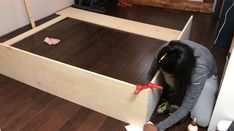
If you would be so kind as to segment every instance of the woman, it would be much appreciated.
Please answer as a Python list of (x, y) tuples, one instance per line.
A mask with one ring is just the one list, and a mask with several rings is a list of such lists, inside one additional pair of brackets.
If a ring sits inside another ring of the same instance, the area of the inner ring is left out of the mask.
[(159, 123), (155, 125), (151, 124), (144, 124), (144, 131), (162, 131), (170, 127), (185, 117), (190, 113), (191, 117), (196, 119), (199, 126), (204, 127), (208, 126), (212, 113), (216, 96), (217, 88), (217, 69), (215, 61), (212, 55), (207, 48), (197, 43), (187, 40), (181, 41), (172, 41), (162, 46), (156, 54), (151, 67), (148, 73), (147, 79), (145, 82), (150, 82), (157, 70), (161, 71), (169, 88), (174, 92), (172, 104), (176, 104), (179, 105), (179, 108), (167, 118)]

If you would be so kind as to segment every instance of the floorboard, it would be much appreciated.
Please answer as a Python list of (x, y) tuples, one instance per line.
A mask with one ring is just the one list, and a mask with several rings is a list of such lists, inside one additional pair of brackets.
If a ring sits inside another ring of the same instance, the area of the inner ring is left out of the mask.
[[(78, 67), (95, 72), (114, 78), (128, 82), (133, 84), (137, 84), (138, 80), (142, 74), (142, 72), (146, 72), (150, 65), (155, 51), (162, 45), (166, 42), (150, 38), (128, 33), (107, 28), (87, 23), (72, 19), (67, 19), (51, 27), (33, 35), (13, 45), (12, 46), (46, 57)], [(61, 41), (59, 45), (53, 46), (48, 45), (43, 42), (46, 36), (54, 38), (59, 38)], [(138, 67), (137, 64), (142, 62), (140, 61), (145, 59), (145, 57), (149, 57), (148, 61), (144, 61), (146, 66), (142, 66)]]

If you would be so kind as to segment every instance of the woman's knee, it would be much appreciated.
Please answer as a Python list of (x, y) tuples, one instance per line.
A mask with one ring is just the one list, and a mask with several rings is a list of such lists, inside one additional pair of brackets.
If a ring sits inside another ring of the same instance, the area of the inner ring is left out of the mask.
[(196, 118), (196, 119), (198, 126), (203, 127), (207, 127), (208, 126), (210, 122), (210, 118), (206, 117), (201, 117), (199, 118), (200, 117)]

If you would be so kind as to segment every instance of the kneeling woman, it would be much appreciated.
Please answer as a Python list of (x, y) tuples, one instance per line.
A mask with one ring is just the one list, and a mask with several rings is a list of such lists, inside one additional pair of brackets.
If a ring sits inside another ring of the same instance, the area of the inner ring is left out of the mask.
[(212, 113), (216, 96), (217, 88), (217, 69), (215, 61), (212, 55), (207, 48), (197, 43), (187, 40), (181, 41), (172, 41), (162, 46), (156, 54), (151, 67), (148, 73), (147, 79), (145, 82), (150, 82), (157, 70), (161, 71), (169, 88), (174, 92), (174, 104), (179, 105), (179, 108), (167, 118), (159, 123), (155, 125), (149, 124), (144, 125), (144, 131), (162, 131), (170, 127), (185, 117), (190, 113), (192, 118), (196, 118), (197, 122), (199, 126), (204, 127), (208, 126)]

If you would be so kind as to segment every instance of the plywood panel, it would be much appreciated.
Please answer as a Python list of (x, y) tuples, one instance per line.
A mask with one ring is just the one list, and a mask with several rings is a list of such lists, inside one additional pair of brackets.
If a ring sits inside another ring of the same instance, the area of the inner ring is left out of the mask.
[(53, 19), (37, 27), (30, 30), (15, 37), (3, 43), (5, 45), (11, 45), (24, 39), (44, 29), (62, 20), (66, 18), (65, 16), (60, 16), (58, 17)]
[(152, 25), (134, 21), (124, 19), (105, 15), (87, 11), (82, 10), (69, 7), (63, 10), (58, 12), (57, 14), (65, 16), (83, 21), (111, 28), (123, 31), (140, 35), (157, 39), (165, 41), (169, 41), (175, 39), (179, 36), (180, 32), (180, 31), (163, 27), (157, 26)]
[(31, 27), (34, 28), (36, 27), (34, 19), (32, 14), (30, 5), (28, 1), (29, 0), (24, 0), (25, 5), (28, 16), (28, 17), (30, 21)]
[(188, 40), (190, 35), (192, 25), (193, 17), (194, 16), (191, 16), (184, 27), (180, 34), (180, 36), (176, 39), (181, 40)]
[(152, 90), (146, 90), (142, 92), (137, 96), (133, 95), (132, 93), (135, 89), (134, 85), (121, 81), (101, 75), (91, 72), (75, 67), (59, 62), (17, 49), (13, 47), (0, 44), (0, 72), (5, 75), (22, 82), (37, 88), (65, 99), (102, 113), (115, 118), (124, 122), (136, 125), (141, 126), (148, 120), (153, 109), (148, 110), (148, 104), (153, 102), (148, 102), (148, 100), (152, 100), (157, 101), (158, 96), (152, 93)]

